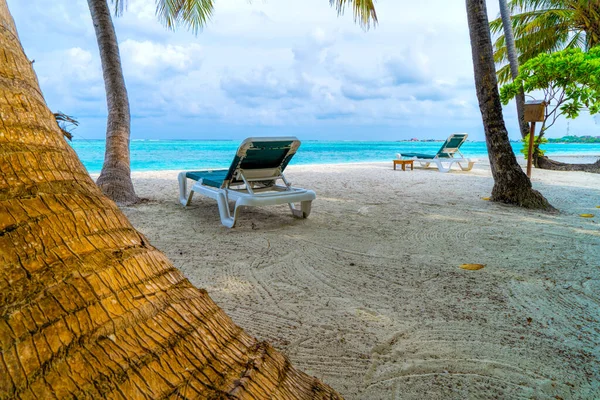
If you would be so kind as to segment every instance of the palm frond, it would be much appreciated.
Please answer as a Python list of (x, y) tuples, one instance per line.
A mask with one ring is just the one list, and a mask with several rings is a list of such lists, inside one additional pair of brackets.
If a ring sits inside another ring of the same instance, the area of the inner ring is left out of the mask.
[(513, 80), (509, 64), (507, 64), (496, 70), (498, 82), (501, 85), (512, 82)]
[(509, 61), (508, 60), (508, 50), (506, 44), (505, 36), (501, 35), (495, 40), (493, 47), (495, 49), (493, 54), (495, 63), (497, 64)]
[(575, 8), (575, 12), (577, 16), (575, 28), (584, 31), (586, 34), (585, 43), (585, 49), (588, 50), (600, 44), (600, 1), (596, 0), (580, 0)]
[(55, 112), (57, 113), (53, 113), (54, 116), (59, 128), (63, 134), (68, 140), (72, 140), (73, 136), (71, 132), (79, 125), (79, 122), (73, 117), (65, 114), (60, 111)]
[[(598, 31), (598, 40), (600, 40), (600, 2), (596, 0), (510, 0), (508, 5), (512, 15), (511, 20), (520, 65), (541, 53), (549, 53), (568, 48), (587, 48), (597, 37), (591, 37), (596, 30)], [(504, 65), (507, 61), (507, 54), (506, 43), (503, 33), (503, 27), (501, 17), (490, 22), (490, 31), (495, 35), (494, 50), (494, 59), (499, 67), (498, 78), (501, 83), (508, 81), (510, 75)]]
[(512, 15), (513, 14), (516, 14), (529, 11), (533, 11), (542, 9), (557, 8), (563, 9), (568, 8), (573, 1), (579, 1), (577, 0), (511, 0), (508, 5)]
[(205, 26), (212, 17), (214, 6), (214, 0), (156, 0), (156, 12), (159, 19), (167, 28), (172, 30), (181, 25), (186, 27), (196, 34)]
[(330, 5), (335, 7), (339, 15), (342, 15), (347, 7), (352, 7), (353, 10), (354, 20), (359, 22), (360, 26), (366, 29), (370, 28), (371, 24), (376, 25), (378, 21), (374, 3), (375, 3), (375, 0), (330, 0)]
[(514, 15), (511, 18), (513, 29), (516, 33), (517, 30), (522, 30), (532, 25), (534, 26), (538, 25), (542, 26), (551, 24), (560, 21), (567, 21), (571, 26), (574, 19), (574, 14), (571, 10), (551, 9), (544, 9), (542, 10), (529, 11)]
[(492, 33), (493, 34), (497, 34), (502, 32), (503, 30), (503, 25), (502, 20), (501, 18), (497, 18), (497, 19), (490, 21), (489, 26), (490, 24), (490, 29)]
[(127, 0), (112, 0), (114, 4), (115, 8), (115, 16), (121, 16), (126, 9), (127, 4)]

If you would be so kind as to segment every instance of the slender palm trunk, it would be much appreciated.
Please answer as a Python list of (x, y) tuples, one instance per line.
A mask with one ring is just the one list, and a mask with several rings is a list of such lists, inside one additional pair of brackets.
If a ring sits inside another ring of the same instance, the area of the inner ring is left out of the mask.
[(288, 399), (295, 398), (325, 399), (339, 398), (331, 388), (293, 368), (287, 359), (269, 345), (247, 335), (211, 300), (205, 291), (196, 288), (130, 224), (114, 203), (102, 194), (63, 137), (41, 93), (34, 71), (21, 46), (5, 0), (0, 1), (0, 170), (0, 398), (28, 398), (51, 399), (74, 398), (200, 398)]
[(128, 97), (121, 64), (117, 39), (111, 17), (107, 0), (87, 0), (96, 34), (101, 60), (104, 79), (108, 111), (105, 158), (101, 173), (96, 182), (103, 192), (118, 204), (125, 205), (136, 203), (139, 199), (135, 193), (131, 179), (130, 162), (130, 114)]
[[(518, 76), (519, 66), (518, 57), (512, 28), (511, 17), (507, 2), (506, 0), (499, 0), (500, 10), (504, 33), (511, 75), (513, 80)], [(525, 138), (529, 132), (529, 127), (524, 118), (524, 110), (525, 98), (523, 89), (521, 89), (515, 99), (516, 101), (518, 121), (522, 138)]]
[(510, 144), (503, 117), (494, 64), (492, 43), (489, 28), (485, 0), (466, 0), (469, 27), (473, 59), (476, 90), (483, 121), (494, 184), (491, 200), (522, 206), (529, 208), (552, 209), (552, 207), (540, 193), (532, 189), (531, 183), (518, 164)]

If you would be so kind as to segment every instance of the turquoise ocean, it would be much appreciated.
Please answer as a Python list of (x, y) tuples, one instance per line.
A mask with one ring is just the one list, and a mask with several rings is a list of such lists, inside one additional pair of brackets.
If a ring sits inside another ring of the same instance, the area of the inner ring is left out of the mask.
[[(241, 141), (173, 140), (132, 140), (131, 145), (131, 165), (133, 171), (171, 170), (208, 169), (228, 167)], [(441, 146), (442, 142), (403, 142), (381, 141), (303, 141), (301, 147), (291, 163), (296, 165), (371, 162), (391, 161), (398, 152), (436, 153)], [(71, 144), (90, 173), (98, 173), (101, 169), (104, 156), (105, 140), (74, 140)], [(564, 144), (553, 143), (542, 146), (548, 156), (577, 156), (600, 157), (600, 144)], [(467, 142), (460, 149), (465, 156), (479, 158), (488, 157), (485, 142)], [(517, 157), (522, 157), (519, 152), (523, 144), (515, 141), (512, 145)]]

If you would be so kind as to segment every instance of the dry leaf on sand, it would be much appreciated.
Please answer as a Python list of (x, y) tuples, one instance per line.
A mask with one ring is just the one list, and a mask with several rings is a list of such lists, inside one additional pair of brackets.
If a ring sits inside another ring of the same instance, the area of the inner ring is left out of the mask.
[(485, 267), (485, 264), (463, 264), (459, 267), (462, 269), (469, 270), (477, 270), (481, 269)]

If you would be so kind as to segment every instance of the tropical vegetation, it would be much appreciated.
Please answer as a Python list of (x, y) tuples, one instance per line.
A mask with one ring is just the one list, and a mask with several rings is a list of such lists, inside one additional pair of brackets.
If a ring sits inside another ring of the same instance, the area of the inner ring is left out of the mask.
[(519, 74), (513, 82), (501, 87), (501, 101), (506, 104), (522, 90), (528, 93), (533, 92), (543, 94), (543, 100), (547, 105), (545, 117), (535, 144), (534, 161), (537, 165), (543, 153), (538, 149), (547, 131), (553, 126), (559, 117), (564, 116), (570, 119), (578, 117), (583, 110), (587, 111), (592, 115), (600, 112), (600, 45), (585, 52), (580, 49), (569, 49), (547, 54), (540, 54), (522, 65)]
[[(516, 47), (518, 54), (518, 63), (521, 65), (541, 53), (551, 53), (560, 50), (578, 48), (586, 50), (600, 44), (600, 0), (509, 0), (508, 5), (510, 12)], [(498, 36), (494, 44), (494, 60), (501, 65), (508, 61), (507, 41), (503, 32), (503, 22), (501, 17), (489, 23), (492, 33)], [(507, 63), (498, 70), (498, 76), (500, 83), (506, 83), (511, 81), (511, 74), (510, 67)]]
[(567, 135), (569, 136), (564, 136), (560, 138), (547, 138), (548, 143), (584, 143), (595, 144), (600, 143), (600, 136), (585, 136)]
[(548, 125), (544, 124), (543, 131), (547, 129), (562, 115), (572, 119), (577, 118), (582, 110), (589, 110), (590, 114), (600, 113), (600, 45), (586, 52), (576, 49), (570, 49), (548, 54), (540, 54), (523, 65), (519, 74), (513, 82), (501, 87), (501, 98), (504, 104), (515, 97), (521, 87), (527, 92), (539, 91), (544, 94), (544, 102), (553, 104), (548, 113), (546, 121), (551, 118)]

